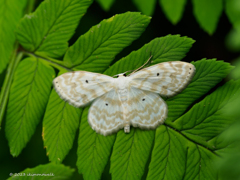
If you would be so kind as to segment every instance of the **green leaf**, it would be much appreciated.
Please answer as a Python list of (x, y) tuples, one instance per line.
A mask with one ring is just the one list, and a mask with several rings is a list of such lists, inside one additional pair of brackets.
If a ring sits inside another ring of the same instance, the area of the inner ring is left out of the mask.
[(155, 142), (152, 154), (151, 162), (149, 166), (149, 171), (147, 176), (147, 180), (164, 179), (178, 180), (181, 179), (212, 179), (214, 180), (218, 178), (215, 171), (213, 165), (214, 160), (217, 159), (216, 155), (212, 152), (201, 146), (190, 141), (178, 132), (168, 127), (161, 125), (156, 131)]
[[(44, 117), (43, 122), (43, 127), (42, 134), (45, 147), (47, 151), (47, 155), (49, 156), (49, 160), (58, 163), (62, 161), (68, 153), (72, 147), (73, 143), (79, 123), (81, 113), (83, 109), (76, 108), (63, 101), (59, 96), (53, 88), (50, 96)], [(64, 73), (68, 71), (61, 71), (58, 76)]]
[(180, 35), (166, 35), (168, 36), (157, 38), (156, 38), (149, 43), (144, 45), (143, 47), (136, 51), (131, 52), (129, 55), (116, 62), (116, 63), (103, 73), (112, 76), (119, 73), (125, 72), (129, 70), (134, 70), (141, 66), (142, 65), (148, 60), (151, 55), (154, 55), (151, 59), (151, 64), (155, 64), (167, 61), (177, 61), (182, 59), (189, 50), (194, 42), (196, 42), (192, 39), (187, 37), (180, 37)]
[(154, 8), (155, 10), (156, 0), (147, 0), (149, 1), (141, 0), (133, 0), (133, 4), (134, 2), (136, 6), (137, 6), (138, 10), (142, 12), (143, 14), (151, 16), (152, 15), (153, 15), (154, 10)]
[(92, 27), (90, 30), (79, 38), (74, 45), (69, 48), (64, 58), (64, 60), (69, 67), (75, 70), (82, 70), (99, 72), (103, 72), (109, 66), (111, 62), (115, 57), (124, 47), (128, 46), (131, 42), (139, 37), (145, 29), (150, 21), (150, 17), (144, 15), (140, 15), (140, 13), (128, 12), (127, 13), (121, 14), (116, 15), (108, 19), (104, 20), (97, 25)]
[(223, 7), (223, 0), (192, 0), (193, 4), (193, 6), (194, 14), (198, 22), (203, 29), (210, 35), (214, 33), (217, 27), (218, 22), (222, 13)]
[(186, 5), (186, 0), (159, 0), (159, 4), (160, 3), (163, 10), (166, 16), (172, 24), (177, 24), (181, 19), (184, 11), (185, 3)]
[(15, 173), (20, 175), (18, 176), (16, 175), (9, 178), (7, 179), (10, 180), (15, 180), (19, 179), (24, 180), (50, 180), (54, 179), (59, 180), (66, 180), (70, 179), (73, 174), (74, 171), (75, 170), (61, 164), (59, 165), (52, 163), (48, 163), (50, 164), (40, 165), (39, 166), (32, 168), (27, 168), (19, 173)]
[(5, 129), (7, 139), (10, 147), (10, 151), (13, 156), (18, 156), (27, 143), (30, 139), (34, 132), (37, 125), (41, 119), (44, 113), (47, 103), (51, 89), (52, 83), (52, 79), (56, 76), (52, 67), (46, 66), (41, 62), (37, 59), (33, 58), (27, 58), (20, 62), (18, 67), (14, 76), (14, 80), (11, 88), (7, 110), (6, 122)]
[(16, 26), (21, 17), (22, 17), (24, 8), (26, 5), (27, 0), (17, 0), (19, 1), (13, 0), (0, 0), (0, 35), (1, 33), (0, 40), (0, 55), (1, 53), (0, 60), (0, 74), (5, 69), (10, 59), (12, 53), (14, 49), (14, 44), (16, 39), (15, 34), (15, 32)]
[(109, 10), (115, 1), (116, 0), (97, 0), (98, 4), (99, 3), (103, 10), (108, 11), (109, 11)]
[(219, 88), (199, 103), (195, 104), (192, 109), (179, 118), (174, 122), (173, 127), (180, 131), (184, 135), (193, 141), (205, 146), (212, 150), (218, 150), (218, 144), (215, 138), (227, 127), (235, 120), (225, 113), (224, 114), (221, 110), (225, 108), (228, 103), (232, 102), (235, 98), (239, 96), (240, 90), (240, 80), (236, 81), (231, 81), (227, 83), (223, 86)]
[(227, 0), (226, 3), (226, 7), (225, 5), (226, 9), (225, 10), (228, 17), (230, 21), (233, 25), (234, 27), (239, 29), (240, 27), (240, 18), (239, 20), (240, 14), (240, 1), (238, 0)]
[(151, 130), (145, 131), (138, 129), (132, 128), (130, 134), (126, 134), (122, 131), (120, 131), (117, 135), (116, 142), (115, 140), (113, 151), (111, 158), (111, 166), (110, 171), (112, 175), (113, 179), (141, 179), (142, 175), (143, 175), (144, 171), (147, 161), (150, 156), (152, 146), (154, 141), (154, 137), (155, 131)]
[(166, 100), (168, 107), (168, 117), (165, 123), (169, 125), (186, 112), (189, 107), (190, 106), (196, 101), (204, 95), (211, 89), (217, 85), (222, 79), (226, 77), (233, 68), (229, 63), (226, 63), (222, 61), (217, 61), (214, 59), (210, 60), (202, 59), (202, 60), (191, 63), (196, 67), (196, 73), (193, 78), (191, 82), (186, 89), (185, 89), (179, 94), (175, 96), (170, 98)]
[(82, 115), (79, 134), (78, 143), (79, 144), (77, 154), (78, 155), (77, 166), (80, 174), (81, 173), (82, 173), (85, 180), (100, 179), (103, 171), (108, 161), (108, 159), (110, 155), (112, 147), (112, 145), (115, 139), (115, 135), (107, 136), (106, 137), (98, 134), (94, 131), (91, 128), (88, 123), (87, 117), (89, 108), (85, 108), (85, 109)]
[(68, 48), (68, 44), (67, 42), (73, 34), (77, 26), (79, 21), (86, 11), (89, 6), (92, 2), (91, 0), (66, 0), (62, 1), (48, 0), (43, 1), (34, 13), (27, 15), (22, 19), (17, 31), (17, 37), (22, 46), (27, 50), (35, 53), (36, 54), (57, 58), (63, 55)]

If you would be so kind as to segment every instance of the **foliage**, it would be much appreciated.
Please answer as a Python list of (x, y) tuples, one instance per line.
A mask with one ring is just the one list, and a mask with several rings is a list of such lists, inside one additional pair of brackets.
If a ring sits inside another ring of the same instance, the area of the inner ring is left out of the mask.
[[(113, 64), (115, 57), (141, 35), (149, 23), (151, 18), (136, 12), (126, 12), (104, 20), (79, 37), (75, 43), (68, 48), (68, 41), (74, 33), (79, 21), (93, 1), (87, 0), (44, 0), (33, 13), (23, 16), (16, 30), (18, 43), (25, 49), (15, 54), (8, 68), (9, 75), (7, 75), (1, 92), (1, 107), (7, 107), (5, 122), (5, 132), (12, 156), (19, 156), (33, 135), (38, 124), (42, 121), (42, 138), (50, 163), (45, 165), (40, 165), (32, 169), (26, 169), (21, 173), (43, 173), (54, 172), (61, 179), (71, 178), (72, 170), (60, 164), (66, 157), (73, 145), (77, 130), (79, 129), (77, 157), (78, 172), (82, 174), (84, 179), (99, 179), (110, 160), (110, 172), (113, 179), (202, 179), (218, 179), (218, 174), (213, 163), (224, 151), (228, 151), (231, 142), (224, 140), (223, 131), (235, 121), (235, 117), (231, 118), (221, 109), (227, 108), (240, 94), (240, 80), (232, 80), (219, 87), (215, 88), (229, 73), (234, 68), (228, 63), (211, 59), (203, 59), (192, 63), (196, 68), (196, 74), (188, 87), (179, 94), (171, 98), (165, 98), (169, 113), (166, 122), (155, 130), (144, 131), (137, 128), (132, 128), (131, 133), (127, 135), (122, 131), (107, 137), (98, 134), (92, 130), (87, 121), (88, 107), (80, 109), (74, 107), (63, 101), (52, 88), (52, 81), (56, 76), (69, 71), (78, 70), (84, 70), (106, 74), (111, 76), (123, 72), (135, 69), (145, 63), (149, 56), (153, 54), (151, 65), (167, 61), (178, 61), (184, 58), (194, 42), (191, 38), (172, 35), (156, 38)], [(211, 27), (209, 32), (213, 32), (216, 27)], [(4, 108), (0, 108), (0, 113), (4, 114)], [(215, 15), (220, 13), (215, 13), (212, 18), (216, 21)], [(184, 1), (179, 1), (180, 4), (184, 5)], [(0, 116), (0, 123), (4, 116)], [(168, 1), (160, 1), (164, 4)], [(141, 1), (135, 0), (136, 4)], [(194, 2), (200, 4), (199, 0)], [(175, 12), (183, 11), (179, 9)], [(212, 1), (218, 3), (221, 1)], [(25, 177), (29, 179), (33, 177)]]
[[(193, 15), (194, 15), (201, 28), (209, 34), (212, 35), (216, 31), (219, 20), (225, 8), (225, 10), (227, 15), (231, 23), (235, 26), (239, 24), (239, 20), (240, 4), (238, 0), (226, 0), (226, 4), (224, 0), (192, 0), (193, 11)], [(136, 6), (138, 10), (145, 14), (150, 16), (153, 15), (156, 4), (159, 3), (165, 15), (170, 22), (175, 25), (179, 22), (182, 18), (187, 0), (151, 0), (147, 1), (141, 0), (132, 0)], [(97, 1), (104, 10), (107, 11), (109, 10), (116, 0), (99, 0)]]

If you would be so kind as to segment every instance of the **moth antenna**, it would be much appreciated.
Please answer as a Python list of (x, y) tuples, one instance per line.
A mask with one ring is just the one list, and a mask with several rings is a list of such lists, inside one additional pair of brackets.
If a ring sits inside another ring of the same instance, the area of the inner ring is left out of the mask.
[(147, 61), (141, 66), (135, 70), (130, 74), (128, 76), (132, 75), (133, 74), (137, 71), (139, 70), (147, 64), (151, 59), (153, 55), (151, 55)]

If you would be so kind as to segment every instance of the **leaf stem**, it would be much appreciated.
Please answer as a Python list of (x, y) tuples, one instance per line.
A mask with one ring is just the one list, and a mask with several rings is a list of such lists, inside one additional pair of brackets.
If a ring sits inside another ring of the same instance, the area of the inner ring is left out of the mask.
[(16, 51), (15, 51), (10, 61), (6, 74), (0, 96), (0, 130), (1, 128), (1, 123), (4, 116), (4, 114), (6, 107), (9, 94), (11, 85), (12, 84), (13, 76), (15, 72), (16, 68), (18, 64), (22, 58), (23, 57), (23, 53), (21, 52), (17, 54), (17, 58), (16, 55)]
[(33, 53), (24, 51), (25, 54), (29, 56), (31, 56), (37, 58), (44, 63), (53, 67), (59, 70), (62, 70), (73, 71), (73, 70), (67, 67), (66, 66), (64, 62), (59, 60), (54, 59), (46, 56), (47, 57), (45, 57), (41, 55), (41, 56), (34, 54)]

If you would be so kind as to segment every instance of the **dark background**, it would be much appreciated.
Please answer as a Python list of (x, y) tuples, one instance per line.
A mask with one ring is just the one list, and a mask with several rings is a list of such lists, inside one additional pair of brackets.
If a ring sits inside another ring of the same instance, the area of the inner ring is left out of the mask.
[[(193, 14), (193, 9), (191, 1), (188, 1), (185, 7), (184, 13), (182, 18), (178, 24), (174, 25), (167, 19), (160, 6), (157, 1), (152, 19), (149, 25), (146, 30), (139, 39), (134, 42), (121, 53), (117, 56), (116, 61), (128, 54), (133, 50), (137, 50), (145, 44), (157, 37), (165, 36), (169, 34), (179, 34), (182, 36), (186, 36), (190, 37), (196, 41), (184, 60), (187, 61), (192, 61), (199, 60), (203, 58), (211, 59), (215, 58), (229, 62), (239, 56), (239, 53), (234, 53), (228, 50), (225, 45), (225, 40), (226, 36), (232, 27), (224, 11), (220, 19), (216, 30), (214, 34), (210, 35), (207, 33), (200, 27)], [(74, 43), (77, 37), (86, 32), (92, 26), (98, 24), (101, 20), (106, 19), (116, 14), (123, 13), (129, 11), (138, 11), (135, 5), (131, 1), (127, 0), (116, 0), (116, 1), (108, 12), (103, 11), (98, 3), (94, 2), (88, 10), (86, 16), (83, 17), (74, 37), (71, 39), (70, 43)]]
[[(158, 3), (156, 5), (154, 13), (150, 24), (140, 38), (132, 43), (132, 45), (124, 49), (115, 59), (116, 61), (127, 55), (132, 51), (138, 49), (155, 38), (171, 34), (179, 34), (182, 36), (187, 36), (192, 38), (196, 41), (186, 56), (183, 60), (189, 62), (199, 60), (203, 58), (211, 59), (215, 58), (229, 62), (238, 57), (240, 53), (234, 53), (228, 50), (225, 45), (225, 40), (226, 36), (232, 27), (224, 11), (220, 19), (215, 33), (211, 36), (201, 29), (193, 14), (193, 9), (191, 1), (186, 4), (182, 20), (176, 25), (172, 25), (167, 19)], [(4, 120), (0, 134), (0, 179), (5, 179), (9, 177), (9, 173), (16, 173), (28, 168), (32, 168), (40, 164), (45, 164), (49, 162), (43, 145), (41, 133), (42, 129), (42, 123), (39, 124), (35, 133), (26, 147), (17, 158), (13, 158), (10, 154), (4, 130)], [(97, 24), (104, 19), (106, 19), (116, 14), (123, 13), (129, 11), (138, 11), (133, 3), (128, 0), (116, 0), (109, 12), (106, 12), (95, 2), (91, 5), (86, 14), (82, 19), (77, 29), (75, 34), (70, 41), (70, 45), (76, 41), (78, 37), (88, 31), (92, 26)], [(74, 144), (74, 146), (63, 162), (63, 164), (68, 165), (75, 169), (75, 173), (73, 179), (78, 179), (83, 176), (77, 173), (76, 160), (77, 162), (77, 142), (78, 132), (77, 132)], [(101, 179), (110, 179), (109, 170), (109, 162)], [(4, 73), (0, 76), (0, 80), (4, 78)], [(42, 1), (38, 1), (36, 7), (38, 4)]]

